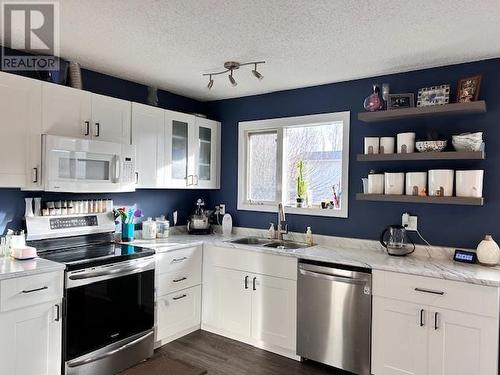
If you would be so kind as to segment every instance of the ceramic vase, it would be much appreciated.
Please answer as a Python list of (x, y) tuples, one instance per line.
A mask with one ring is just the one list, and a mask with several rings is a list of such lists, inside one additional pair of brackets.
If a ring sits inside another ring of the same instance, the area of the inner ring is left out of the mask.
[(364, 107), (366, 111), (372, 112), (377, 111), (383, 108), (384, 102), (382, 98), (380, 93), (380, 89), (378, 85), (373, 85), (372, 92), (373, 93), (366, 98), (365, 97), (364, 103)]
[(493, 266), (497, 265), (500, 261), (500, 249), (497, 243), (493, 239), (491, 235), (486, 235), (482, 241), (479, 244), (477, 248), (477, 254), (478, 260), (481, 264), (489, 266)]

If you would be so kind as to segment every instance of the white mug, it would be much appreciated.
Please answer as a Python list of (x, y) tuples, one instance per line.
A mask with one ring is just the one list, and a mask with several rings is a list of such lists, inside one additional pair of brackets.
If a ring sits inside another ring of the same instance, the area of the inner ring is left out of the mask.
[(384, 194), (384, 174), (371, 174), (369, 175), (368, 176), (368, 194)]
[(428, 186), (429, 184), (428, 195), (431, 196), (453, 196), (454, 170), (428, 170)]
[(394, 152), (395, 146), (395, 142), (394, 137), (381, 137), (380, 140), (380, 153), (383, 154), (393, 154)]
[(480, 198), (482, 197), (483, 183), (484, 170), (468, 170), (460, 171), (458, 170), (455, 172), (456, 176), (456, 197), (473, 197)]
[(427, 190), (427, 172), (407, 172), (406, 175), (406, 195), (425, 195)]
[(397, 153), (413, 153), (415, 150), (415, 140), (416, 134), (413, 132), (408, 132), (406, 133), (401, 133), (397, 134)]
[(404, 189), (405, 173), (389, 173), (385, 172), (385, 195), (401, 195), (404, 193)]
[(364, 140), (364, 154), (378, 154), (379, 152), (379, 141), (380, 141), (379, 137), (365, 137)]

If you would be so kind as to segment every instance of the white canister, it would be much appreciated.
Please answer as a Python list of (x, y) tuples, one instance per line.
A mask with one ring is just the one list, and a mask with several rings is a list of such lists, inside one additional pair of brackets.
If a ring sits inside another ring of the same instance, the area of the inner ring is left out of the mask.
[(380, 140), (380, 145), (379, 149), (381, 154), (393, 154), (395, 149), (395, 142), (394, 137), (381, 137)]
[(368, 176), (368, 194), (384, 194), (384, 174), (371, 174), (369, 175)]
[(475, 197), (480, 198), (482, 197), (483, 183), (484, 170), (469, 170), (461, 171), (457, 170), (455, 174), (456, 182), (456, 197)]
[(380, 140), (379, 137), (365, 137), (364, 140), (364, 154), (378, 154), (379, 152), (379, 144)]
[(479, 262), (484, 265), (493, 266), (497, 265), (500, 261), (500, 249), (497, 243), (493, 239), (491, 235), (486, 235), (485, 237), (479, 244), (476, 251)]
[(427, 172), (406, 172), (406, 195), (427, 195)]
[(397, 134), (397, 153), (413, 153), (415, 150), (415, 140), (416, 134), (413, 132), (408, 132), (406, 133), (401, 133)]
[(454, 170), (428, 170), (428, 196), (453, 196), (453, 195)]
[(401, 195), (404, 193), (405, 173), (389, 173), (385, 172), (385, 195)]
[(151, 219), (153, 218), (148, 217), (147, 220), (142, 223), (142, 238), (145, 239), (150, 239), (148, 240), (156, 239), (157, 233), (157, 229), (156, 222)]

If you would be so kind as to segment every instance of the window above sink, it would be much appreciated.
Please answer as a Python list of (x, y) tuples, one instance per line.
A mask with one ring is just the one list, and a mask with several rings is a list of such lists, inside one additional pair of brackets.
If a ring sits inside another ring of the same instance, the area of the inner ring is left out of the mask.
[[(239, 123), (238, 180), (238, 210), (276, 212), (278, 203), (285, 204), (287, 213), (308, 215), (338, 217), (346, 218), (348, 211), (348, 169), (350, 112), (334, 113), (243, 122)], [(299, 163), (302, 164), (303, 176), (306, 184), (299, 187), (297, 181)], [(297, 200), (300, 195), (303, 199), (302, 208)], [(331, 208), (322, 208), (322, 202), (329, 204)], [(334, 199), (334, 190), (338, 200)]]

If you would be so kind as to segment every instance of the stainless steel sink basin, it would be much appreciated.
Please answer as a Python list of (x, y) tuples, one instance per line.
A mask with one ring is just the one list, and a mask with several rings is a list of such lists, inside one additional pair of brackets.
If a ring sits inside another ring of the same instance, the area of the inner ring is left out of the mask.
[(269, 243), (268, 243), (262, 246), (267, 247), (279, 249), (298, 249), (310, 247), (311, 246), (305, 243), (304, 243), (289, 241), (277, 241)]
[(255, 237), (247, 237), (231, 241), (231, 243), (260, 246), (265, 247), (280, 249), (297, 249), (311, 247), (308, 244), (299, 242), (289, 241), (283, 240), (285, 241), (280, 241)]
[(245, 237), (243, 238), (231, 241), (231, 243), (241, 244), (250, 245), (263, 245), (267, 244), (273, 240), (255, 237)]

